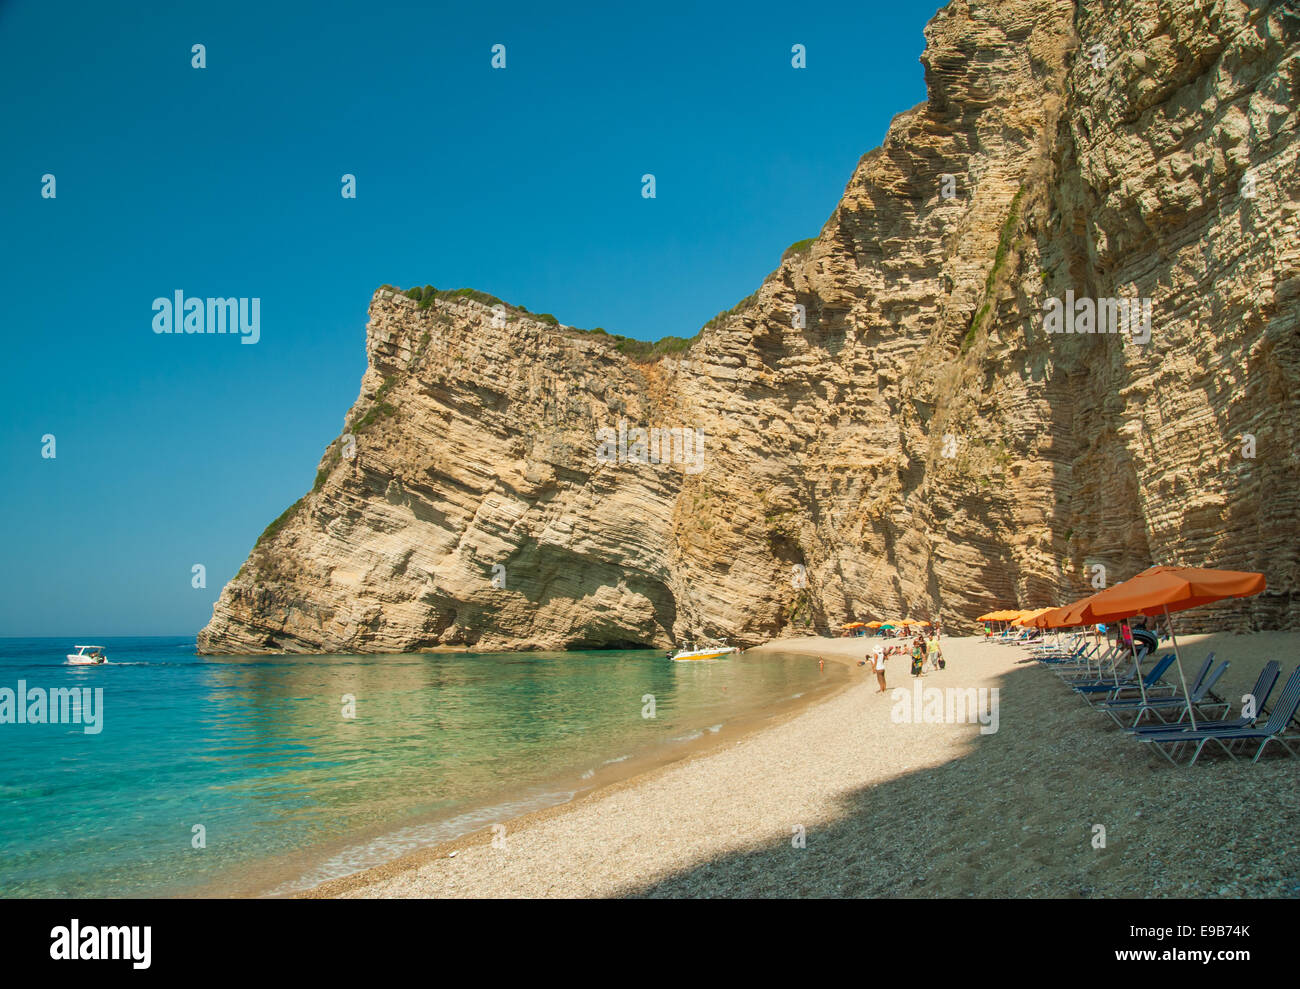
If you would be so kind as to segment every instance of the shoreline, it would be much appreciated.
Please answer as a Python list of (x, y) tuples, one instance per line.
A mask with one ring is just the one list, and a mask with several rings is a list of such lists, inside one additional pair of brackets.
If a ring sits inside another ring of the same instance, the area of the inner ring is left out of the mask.
[[(1255, 765), (1215, 760), (1187, 771), (1157, 766), (1149, 753), (1013, 646), (944, 636), (948, 666), (918, 682), (926, 687), (1001, 688), (1001, 730), (985, 735), (978, 724), (899, 723), (890, 717), (894, 688), (914, 689), (905, 658), (889, 661), (889, 693), (879, 696), (869, 669), (855, 666), (869, 639), (799, 639), (769, 643), (756, 650), (824, 659), (853, 671), (846, 684), (803, 707), (701, 751), (575, 796), (572, 800), (508, 820), (501, 847), (493, 848), (491, 829), (483, 828), (298, 893), (295, 898), (359, 897), (1064, 896), (1300, 896), (1300, 854), (1267, 839), (1270, 828), (1240, 829), (1241, 807), (1250, 806), (1252, 818), (1283, 823), (1300, 809), (1291, 760), (1266, 759)], [(1300, 632), (1180, 637), (1185, 664), (1198, 663), (1208, 646), (1233, 662), (1223, 696), (1239, 697), (1265, 659), (1278, 658), (1287, 672), (1300, 648)], [(1094, 848), (1092, 828), (1108, 824), (1109, 848)], [(1177, 858), (1167, 848), (1185, 845)]]
[[(305, 846), (271, 853), (267, 857), (233, 867), (214, 879), (167, 894), (187, 898), (299, 898), (322, 886), (338, 882), (489, 832), (497, 823), (528, 819), (569, 806), (614, 787), (700, 757), (789, 718), (851, 686), (851, 679), (838, 664), (828, 664), (824, 676), (788, 695), (775, 697), (756, 708), (735, 714), (719, 724), (686, 729), (686, 734), (661, 740), (595, 767), (580, 777), (576, 772), (558, 772), (550, 780), (507, 788), (445, 811), (396, 819)], [(806, 656), (766, 648), (759, 656), (807, 663)], [(447, 837), (430, 837), (450, 831)]]
[[(576, 809), (656, 779), (673, 770), (705, 758), (725, 748), (743, 743), (746, 739), (783, 724), (855, 687), (850, 676), (828, 683), (809, 697), (805, 691), (795, 698), (787, 698), (728, 723), (717, 733), (707, 732), (673, 750), (658, 750), (609, 767), (609, 779), (592, 781), (568, 799), (506, 818), (498, 823), (507, 826), (507, 833), (561, 816)], [(266, 892), (257, 895), (270, 898), (309, 899), (340, 898), (371, 884), (455, 855), (491, 840), (494, 825), (476, 827), (454, 837), (433, 843), (364, 869), (299, 890), (278, 894)], [(801, 649), (778, 648), (783, 643), (769, 643), (743, 651), (748, 655), (756, 652), (766, 656), (817, 659), (820, 655)], [(850, 665), (847, 659), (827, 653), (824, 658), (833, 659), (838, 667)]]
[[(676, 756), (654, 760), (652, 765), (631, 765), (630, 770), (609, 781), (596, 783), (575, 793), (570, 799), (508, 818), (502, 822), (510, 832), (560, 817), (566, 813), (662, 777), (665, 773), (709, 756), (728, 745), (738, 745), (753, 736), (782, 725), (860, 685), (849, 675), (838, 684), (830, 684), (818, 695), (800, 703), (782, 702), (740, 720), (735, 734), (706, 736)], [(374, 884), (443, 859), (449, 859), (492, 838), (492, 826), (485, 826), (401, 855), (383, 863), (300, 890), (278, 895), (294, 899), (342, 898)], [(847, 671), (857, 670), (857, 660), (864, 657), (871, 637), (821, 637), (816, 635), (775, 640), (746, 649), (743, 654), (824, 660)], [(904, 640), (890, 639), (893, 644)]]

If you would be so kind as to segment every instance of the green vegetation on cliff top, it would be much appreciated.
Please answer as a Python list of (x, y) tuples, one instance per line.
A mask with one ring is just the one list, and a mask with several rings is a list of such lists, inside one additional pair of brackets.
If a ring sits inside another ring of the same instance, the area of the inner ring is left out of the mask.
[[(532, 313), (524, 306), (507, 303), (495, 296), (472, 288), (441, 290), (429, 285), (404, 290), (392, 285), (385, 284), (379, 288), (403, 295), (417, 302), (419, 308), (427, 310), (434, 300), (469, 299), (490, 307), (501, 305), (514, 315), (538, 321), (576, 335), (596, 335), (612, 341), (616, 351), (634, 360), (649, 361), (663, 356), (684, 353), (697, 341), (704, 330), (718, 325), (729, 316), (739, 312), (755, 302), (757, 292), (748, 296), (731, 309), (720, 313), (709, 320), (696, 334), (689, 338), (669, 335), (655, 341), (645, 341), (609, 332), (602, 327), (586, 329), (564, 325), (551, 313)], [(798, 242), (787, 250), (806, 250), (813, 239)]]
[(266, 527), (255, 543), (255, 548), (272, 539), (293, 516), (302, 505), (306, 498), (301, 498), (291, 505)]

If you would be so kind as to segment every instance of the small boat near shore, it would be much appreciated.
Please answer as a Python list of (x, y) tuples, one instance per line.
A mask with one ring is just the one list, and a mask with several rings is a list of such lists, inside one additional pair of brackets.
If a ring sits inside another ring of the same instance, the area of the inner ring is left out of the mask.
[(96, 645), (75, 645), (76, 653), (66, 655), (67, 664), (80, 666), (103, 665), (106, 661), (106, 656), (104, 652), (104, 647)]
[(674, 661), (694, 661), (719, 659), (729, 655), (741, 652), (740, 648), (728, 645), (725, 639), (720, 640), (710, 640), (699, 646), (691, 645), (667, 654), (668, 658)]

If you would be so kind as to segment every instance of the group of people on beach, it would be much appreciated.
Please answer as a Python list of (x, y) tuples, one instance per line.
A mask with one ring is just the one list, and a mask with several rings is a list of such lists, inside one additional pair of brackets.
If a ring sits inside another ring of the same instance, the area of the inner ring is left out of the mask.
[(940, 640), (940, 630), (936, 627), (928, 637), (919, 634), (914, 637), (909, 645), (906, 641), (895, 643), (878, 642), (859, 665), (870, 662), (874, 670), (880, 694), (886, 691), (886, 659), (896, 655), (909, 655), (911, 662), (911, 675), (915, 678), (924, 676), (926, 672), (945, 668), (946, 661), (943, 655)]

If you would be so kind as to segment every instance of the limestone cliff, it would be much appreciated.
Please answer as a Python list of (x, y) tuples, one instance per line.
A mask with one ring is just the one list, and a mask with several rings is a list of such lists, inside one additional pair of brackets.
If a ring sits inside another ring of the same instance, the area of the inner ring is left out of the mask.
[[(839, 204), (813, 243), (790, 250), (756, 293), (678, 352), (639, 357), (626, 346), (464, 295), (420, 303), (384, 288), (371, 301), (362, 393), (321, 463), (317, 486), (266, 531), (198, 639), (202, 652), (403, 651), (451, 644), (497, 649), (666, 644), (701, 632), (753, 643), (789, 628), (909, 614), (960, 625), (992, 606), (1051, 604), (1083, 595), (1098, 564), (1113, 583), (1156, 561), (1263, 570), (1270, 591), (1213, 617), (1236, 626), (1296, 626), (1300, 507), (1297, 384), (1300, 380), (1300, 175), (1297, 170), (1300, 18), (1293, 5), (1227, 0), (953, 0), (926, 28), (926, 102), (896, 117), (882, 146), (861, 159)], [(1070, 298), (1151, 300), (1150, 339), (1045, 332), (1044, 301)], [(680, 430), (660, 451), (670, 463), (637, 463), (637, 437), (600, 445), (621, 426)], [(682, 448), (682, 427), (704, 440), (698, 465)]]

